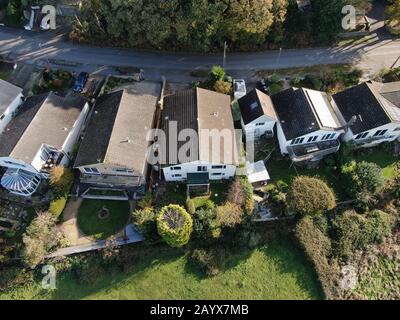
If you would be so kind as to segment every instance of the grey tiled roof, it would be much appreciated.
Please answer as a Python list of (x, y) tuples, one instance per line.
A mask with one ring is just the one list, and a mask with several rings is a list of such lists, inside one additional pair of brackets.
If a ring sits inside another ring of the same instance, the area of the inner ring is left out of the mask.
[(1, 79), (0, 80), (0, 115), (3, 114), (10, 104), (15, 100), (18, 95), (22, 93), (22, 89), (12, 84)]
[(103, 163), (144, 172), (147, 158), (146, 153), (149, 142), (146, 141), (148, 130), (152, 129), (157, 104), (161, 89), (161, 84), (149, 82), (139, 82), (122, 90), (102, 96), (97, 100), (75, 163), (75, 167), (88, 166)]
[[(24, 105), (11, 124), (7, 134), (13, 134), (13, 143), (8, 146), (8, 152), (10, 157), (22, 160), (27, 163), (31, 163), (43, 143), (61, 149), (66, 139), (71, 131), (83, 108), (86, 102), (84, 99), (77, 95), (71, 93), (64, 98), (50, 92), (41, 103), (42, 96), (26, 100), (28, 104), (25, 111)], [(7, 137), (1, 137), (1, 139), (7, 139)], [(11, 132), (15, 130), (15, 134)]]
[[(166, 132), (167, 138), (167, 143), (166, 150), (161, 151), (167, 156), (166, 165), (173, 165), (182, 162), (176, 157), (171, 157), (168, 152), (176, 147), (169, 145), (169, 125), (173, 120), (177, 125), (178, 133), (185, 129), (192, 129), (199, 137), (198, 141), (191, 139), (191, 150), (197, 151), (189, 154), (186, 162), (190, 162), (198, 160), (228, 164), (237, 165), (238, 161), (237, 147), (236, 143), (230, 96), (199, 88), (182, 91), (164, 98), (164, 107), (161, 122), (161, 128)], [(232, 136), (232, 146), (224, 145), (224, 140), (221, 138), (219, 150), (213, 149), (212, 141), (198, 132), (206, 132), (206, 130), (215, 130), (229, 132)], [(176, 150), (179, 150), (188, 140), (178, 142)], [(213, 156), (219, 157), (216, 160)]]

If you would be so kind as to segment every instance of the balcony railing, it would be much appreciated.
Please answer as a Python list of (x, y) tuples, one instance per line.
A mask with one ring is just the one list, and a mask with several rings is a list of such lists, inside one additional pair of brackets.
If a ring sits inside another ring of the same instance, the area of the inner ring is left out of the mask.
[(105, 186), (122, 186), (133, 187), (140, 186), (142, 182), (142, 177), (136, 176), (130, 176), (112, 175), (102, 174), (94, 175), (82, 174), (80, 178), (80, 183), (95, 184)]
[(288, 151), (292, 161), (294, 162), (313, 161), (321, 160), (324, 157), (330, 154), (335, 153), (339, 150), (340, 146), (339, 140), (332, 140), (328, 141), (324, 141), (296, 146), (292, 146), (288, 147)]

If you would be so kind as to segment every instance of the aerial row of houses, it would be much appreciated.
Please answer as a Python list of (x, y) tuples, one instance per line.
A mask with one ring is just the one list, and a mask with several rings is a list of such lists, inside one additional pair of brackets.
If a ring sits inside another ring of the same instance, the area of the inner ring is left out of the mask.
[[(109, 190), (123, 191), (129, 199), (141, 197), (145, 192), (151, 172), (167, 182), (186, 182), (188, 186), (207, 186), (211, 180), (231, 179), (235, 174), (239, 165), (238, 156), (239, 141), (232, 116), (230, 96), (199, 88), (180, 91), (164, 97), (161, 83), (142, 81), (99, 97), (92, 108), (80, 95), (70, 93), (63, 97), (50, 93), (23, 98), (20, 89), (0, 79), (0, 181), (1, 187), (16, 195), (29, 197), (36, 193), (43, 181), (47, 181), (51, 169), (57, 165), (71, 166), (79, 172), (77, 195), (84, 197), (94, 190), (102, 197)], [(322, 92), (301, 88), (291, 88), (270, 96), (256, 89), (238, 100), (241, 116), (241, 125), (247, 141), (255, 140), (262, 136), (276, 137), (282, 154), (290, 157), (293, 162), (316, 161), (339, 150), (341, 140), (360, 146), (369, 146), (386, 141), (398, 139), (400, 135), (400, 82), (384, 84), (370, 81), (354, 87), (332, 96)], [(214, 144), (201, 132), (214, 130), (230, 132), (229, 143)], [(268, 177), (263, 170), (263, 164), (248, 165), (248, 178)], [(150, 129), (160, 129), (165, 135), (162, 139), (155, 134), (149, 138)], [(149, 152), (163, 159), (149, 164)], [(179, 156), (170, 150), (187, 150)], [(182, 138), (175, 135), (186, 130), (188, 134)], [(197, 139), (186, 139), (193, 132)]]
[(400, 138), (400, 82), (384, 83), (369, 81), (343, 91), (332, 96), (323, 92), (302, 88), (290, 88), (279, 93), (269, 96), (256, 89), (238, 100), (242, 118), (242, 126), (248, 139), (257, 139), (260, 135), (277, 136), (281, 153), (289, 156), (293, 162), (316, 161), (320, 160), (325, 156), (339, 151), (341, 141), (349, 143), (356, 147), (369, 147), (384, 142), (390, 142)]

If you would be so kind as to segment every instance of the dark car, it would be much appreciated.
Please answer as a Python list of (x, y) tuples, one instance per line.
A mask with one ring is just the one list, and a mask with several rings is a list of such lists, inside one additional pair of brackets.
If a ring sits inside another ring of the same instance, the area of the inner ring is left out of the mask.
[(73, 87), (73, 91), (77, 93), (81, 93), (83, 90), (88, 79), (89, 75), (89, 74), (85, 72), (81, 72), (77, 78), (75, 82)]

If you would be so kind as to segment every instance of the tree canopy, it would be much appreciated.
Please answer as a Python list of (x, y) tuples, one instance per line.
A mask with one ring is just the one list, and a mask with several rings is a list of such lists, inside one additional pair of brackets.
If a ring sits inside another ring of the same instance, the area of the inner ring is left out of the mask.
[[(341, 26), (342, 16), (341, 10), (345, 4), (345, 0), (311, 0), (311, 10), (299, 11), (296, 1), (285, 0), (172, 0), (88, 0), (83, 2), (80, 15), (71, 34), (71, 39), (75, 41), (106, 44), (127, 47), (140, 47), (167, 50), (178, 50), (206, 52), (220, 50), (227, 40), (230, 49), (239, 50), (246, 50), (276, 48), (287, 46), (301, 46), (313, 44), (327, 44), (335, 40), (338, 34), (343, 31)], [(370, 0), (352, 0), (351, 4), (361, 2), (364, 8), (369, 9)]]
[(292, 211), (299, 214), (308, 215), (306, 214), (312, 215), (319, 214), (332, 209), (336, 206), (336, 202), (334, 193), (330, 187), (323, 181), (317, 178), (304, 176), (299, 176), (294, 179), (291, 185), (287, 196), (288, 204)]
[(178, 205), (169, 205), (164, 207), (163, 207), (157, 217), (157, 228), (158, 232), (163, 239), (168, 244), (173, 247), (181, 247), (185, 245), (189, 242), (190, 238), (193, 228), (193, 222), (192, 218), (185, 209)]

